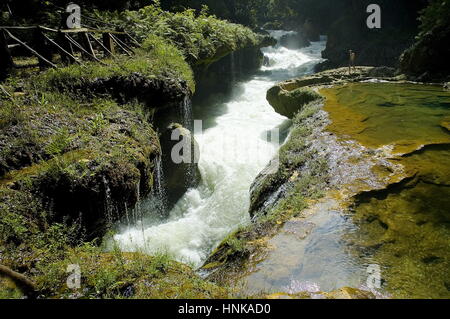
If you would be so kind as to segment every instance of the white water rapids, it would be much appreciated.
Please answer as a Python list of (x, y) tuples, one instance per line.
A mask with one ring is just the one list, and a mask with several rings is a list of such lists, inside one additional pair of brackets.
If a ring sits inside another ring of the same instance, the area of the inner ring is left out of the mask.
[[(281, 47), (268, 48), (262, 49), (271, 62), (270, 66), (263, 67), (260, 74), (243, 83), (236, 83), (233, 98), (223, 106), (225, 113), (213, 118), (216, 125), (195, 136), (200, 146), (200, 157), (199, 168), (203, 180), (198, 188), (189, 190), (171, 211), (168, 219), (152, 223), (146, 222), (124, 227), (114, 238), (115, 243), (124, 251), (138, 251), (149, 254), (167, 253), (177, 260), (191, 264), (196, 267), (201, 266), (215, 247), (231, 233), (241, 226), (249, 223), (249, 189), (254, 180), (276, 154), (279, 146), (266, 138), (268, 132), (280, 126), (286, 119), (276, 113), (266, 100), (266, 91), (277, 82), (312, 72), (312, 67), (321, 60), (320, 53), (324, 49), (325, 41), (312, 43), (310, 47), (299, 50), (291, 50)], [(271, 34), (279, 38), (283, 33), (278, 31)], [(153, 213), (143, 211), (144, 216)]]

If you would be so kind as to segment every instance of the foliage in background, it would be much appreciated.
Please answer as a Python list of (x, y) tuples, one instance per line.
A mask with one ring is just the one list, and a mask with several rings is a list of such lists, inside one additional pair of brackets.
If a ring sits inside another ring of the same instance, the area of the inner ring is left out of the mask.
[[(183, 12), (189, 9), (194, 9), (197, 14), (204, 10), (205, 6), (209, 8), (209, 12), (217, 17), (248, 26), (252, 28), (261, 27), (267, 23), (267, 27), (294, 28), (301, 26), (307, 21), (315, 24), (323, 34), (341, 17), (353, 11), (362, 15), (366, 15), (365, 8), (374, 1), (344, 0), (133, 0), (79, 0), (74, 1), (81, 6), (84, 14), (91, 17), (92, 10), (96, 9), (105, 12), (119, 12), (127, 10), (137, 10), (150, 5), (154, 5), (168, 11), (175, 12)], [(30, 0), (13, 1), (8, 0), (13, 15), (9, 17), (8, 24), (26, 20), (43, 23), (59, 23), (60, 17), (58, 11), (64, 8), (70, 1), (66, 0), (52, 0), (48, 1)], [(435, 18), (439, 19), (444, 18), (445, 11), (449, 12), (448, 7), (448, 1), (442, 0), (432, 0), (429, 8), (424, 13), (424, 28), (429, 30), (429, 26), (436, 22)], [(389, 0), (380, 0), (376, 2), (383, 7), (383, 14), (389, 15), (391, 10), (385, 9), (393, 4), (408, 7), (416, 13), (428, 4), (428, 0), (398, 0), (394, 2)], [(5, 22), (5, 17), (9, 16), (5, 2), (0, 8), (3, 13), (0, 17), (0, 23)], [(408, 17), (411, 12), (404, 12), (402, 17)]]
[(116, 24), (121, 26), (136, 36), (138, 40), (143, 40), (150, 35), (158, 36), (168, 41), (178, 47), (182, 51), (189, 62), (194, 62), (220, 55), (221, 52), (228, 52), (248, 46), (258, 44), (261, 38), (250, 29), (243, 26), (227, 22), (210, 15), (206, 9), (197, 14), (195, 10), (191, 9), (176, 13), (165, 11), (156, 5), (154, 6), (147, 6), (137, 11), (109, 12), (96, 12), (100, 19), (111, 21)]
[(421, 15), (419, 19), (421, 23), (420, 27), (420, 31), (419, 38), (428, 32), (432, 31), (433, 29), (441, 26), (448, 25), (450, 20), (450, 1), (446, 0), (432, 0), (428, 7), (427, 7), (421, 11)]

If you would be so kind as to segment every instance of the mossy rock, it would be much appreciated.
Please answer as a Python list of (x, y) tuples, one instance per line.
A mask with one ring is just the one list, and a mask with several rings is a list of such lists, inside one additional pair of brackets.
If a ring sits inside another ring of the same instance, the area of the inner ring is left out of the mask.
[[(34, 112), (23, 112), (23, 120), (2, 129), (0, 135), (5, 146), (0, 154), (0, 173), (7, 172), (0, 180), (0, 201), (10, 213), (9, 221), (19, 219), (10, 215), (22, 216), (22, 208), (28, 205), (8, 204), (13, 191), (21, 192), (43, 207), (48, 213), (47, 223), (73, 222), (81, 218), (81, 224), (86, 230), (88, 239), (104, 235), (108, 226), (122, 217), (127, 209), (132, 209), (141, 196), (149, 194), (153, 187), (154, 161), (161, 153), (157, 134), (146, 120), (142, 108), (136, 105), (118, 105), (111, 101), (101, 100), (101, 106), (96, 106), (96, 101), (87, 102), (86, 110), (73, 110), (60, 95), (55, 94), (48, 98), (46, 106), (29, 105)], [(27, 154), (26, 158), (20, 157), (22, 153)], [(33, 136), (25, 143), (25, 138)]]
[[(193, 133), (179, 123), (171, 123), (160, 137), (163, 157), (162, 155), (164, 174), (164, 182), (168, 191), (166, 195), (168, 201), (169, 209), (178, 202), (188, 189), (196, 187), (200, 184), (201, 178), (201, 174), (199, 170), (198, 165), (200, 158), (200, 147), (195, 138)], [(176, 163), (172, 157), (173, 150), (179, 150), (179, 154), (181, 163)], [(173, 137), (178, 137), (178, 140), (173, 140)]]
[[(87, 244), (75, 248), (65, 247), (56, 254), (47, 248), (38, 248), (39, 258), (35, 259), (26, 267), (9, 266), (22, 273), (35, 283), (39, 298), (88, 299), (223, 299), (232, 297), (232, 289), (221, 287), (207, 280), (201, 278), (188, 266), (172, 260), (170, 256), (162, 254), (154, 256), (149, 256), (137, 253), (123, 253), (116, 249), (104, 253), (102, 248)], [(14, 284), (4, 281), (0, 277), (0, 297), (9, 298), (22, 298), (21, 293)], [(71, 288), (67, 286), (68, 275), (67, 270), (69, 265), (78, 265), (80, 272), (80, 288)]]
[(281, 86), (276, 86), (267, 91), (267, 99), (274, 109), (278, 113), (291, 119), (295, 116), (295, 114), (301, 110), (303, 106), (307, 104), (316, 100), (321, 99), (321, 95), (320, 95), (313, 90), (308, 88), (300, 88), (290, 91), (284, 90)]

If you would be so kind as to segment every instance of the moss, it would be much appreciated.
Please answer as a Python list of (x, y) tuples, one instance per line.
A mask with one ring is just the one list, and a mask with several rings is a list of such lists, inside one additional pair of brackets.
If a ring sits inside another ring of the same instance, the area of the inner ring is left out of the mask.
[(444, 118), (440, 125), (448, 131), (450, 132), (450, 116), (448, 116)]
[(402, 166), (401, 173), (393, 171), (384, 165), (372, 167), (372, 171), (381, 177), (390, 176), (395, 177), (386, 179), (386, 187), (375, 189), (371, 186), (368, 191), (356, 195), (353, 207), (349, 208), (350, 215), (358, 230), (345, 236), (350, 251), (359, 261), (379, 264), (382, 270), (383, 289), (391, 294), (393, 298), (449, 298), (448, 282), (450, 257), (448, 251), (450, 237), (448, 212), (450, 171), (447, 163), (450, 153), (448, 133), (441, 125), (448, 115), (447, 107), (450, 96), (439, 87), (425, 85), (371, 84), (363, 83), (323, 90), (328, 98), (325, 107), (333, 122), (328, 128), (345, 142), (351, 139), (373, 149), (383, 149), (391, 162)]
[(141, 48), (136, 50), (135, 54), (131, 57), (125, 56), (119, 56), (113, 60), (104, 60), (105, 65), (95, 62), (88, 62), (83, 65), (72, 65), (67, 67), (50, 70), (41, 75), (37, 78), (36, 87), (39, 91), (44, 91), (50, 89), (56, 89), (60, 91), (73, 91), (74, 88), (85, 87), (91, 82), (100, 79), (125, 78), (136, 72), (146, 79), (165, 79), (169, 81), (183, 81), (187, 83), (191, 92), (195, 92), (195, 84), (192, 70), (185, 60), (180, 50), (163, 39), (154, 35), (150, 35), (143, 43)]
[(289, 118), (293, 118), (297, 112), (299, 112), (302, 108), (304, 106), (311, 102), (322, 98), (320, 95), (311, 89), (302, 87), (289, 91), (285, 90), (278, 86), (275, 86), (269, 90), (267, 94), (267, 98), (269, 102), (274, 108), (276, 112), (280, 114)]
[[(138, 194), (147, 195), (153, 187), (153, 159), (161, 154), (158, 136), (146, 119), (143, 109), (135, 104), (129, 104), (119, 107), (117, 103), (110, 100), (95, 100), (95, 104), (87, 104), (83, 107), (63, 109), (60, 105), (57, 112), (52, 111), (57, 102), (57, 95), (51, 93), (45, 105), (35, 107), (36, 113), (30, 112), (26, 114), (29, 120), (15, 126), (10, 130), (3, 131), (4, 141), (10, 147), (3, 150), (2, 154), (7, 161), (3, 161), (5, 169), (10, 171), (0, 180), (0, 187), (14, 189), (35, 194), (35, 199), (48, 208), (53, 217), (49, 222), (60, 222), (66, 218), (76, 220), (81, 214), (89, 236), (100, 236), (105, 230), (105, 226), (121, 216), (125, 209), (124, 203), (129, 207), (133, 207), (138, 199)], [(33, 147), (26, 147), (33, 156), (23, 159), (20, 155), (24, 153), (21, 134), (29, 130), (38, 131)], [(106, 187), (109, 187), (112, 198), (107, 203), (105, 197)], [(116, 207), (113, 212), (109, 211), (109, 206)], [(110, 219), (109, 213), (116, 217)], [(102, 101), (107, 103), (99, 106)], [(27, 104), (32, 102), (23, 100)]]
[[(188, 267), (173, 261), (169, 256), (162, 254), (151, 257), (137, 253), (129, 254), (115, 250), (110, 253), (103, 253), (101, 249), (94, 246), (85, 244), (79, 247), (68, 250), (62, 259), (37, 264), (36, 268), (38, 272), (34, 277), (39, 290), (48, 297), (69, 298), (104, 298), (173, 299), (182, 299), (227, 298), (231, 296), (231, 291), (217, 286), (199, 277)], [(66, 284), (68, 274), (66, 270), (69, 265), (79, 265), (81, 272), (81, 289), (75, 290), (69, 289)]]
[[(449, 114), (448, 107), (450, 100), (450, 92), (443, 91), (441, 87), (412, 84), (382, 83), (354, 83), (346, 86), (329, 89), (323, 89), (319, 91), (328, 98), (324, 108), (330, 115), (331, 123), (328, 130), (339, 136), (349, 137), (356, 140), (363, 145), (375, 149), (385, 145), (394, 145), (393, 153), (404, 154), (421, 148), (423, 145), (449, 143), (450, 135), (440, 127), (441, 121), (445, 121), (445, 117)], [(388, 117), (382, 115), (389, 113)]]

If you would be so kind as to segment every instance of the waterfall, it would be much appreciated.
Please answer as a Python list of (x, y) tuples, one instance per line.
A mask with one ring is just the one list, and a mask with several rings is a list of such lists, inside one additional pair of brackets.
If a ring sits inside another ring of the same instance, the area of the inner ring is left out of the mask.
[(230, 56), (230, 69), (231, 79), (231, 83), (233, 86), (236, 82), (236, 71), (235, 58), (235, 54), (233, 51)]
[[(256, 177), (270, 162), (278, 150), (279, 145), (263, 138), (267, 133), (281, 126), (287, 119), (276, 113), (266, 100), (266, 92), (277, 82), (312, 72), (313, 66), (321, 61), (321, 52), (325, 46), (325, 42), (315, 42), (308, 48), (297, 50), (277, 47), (264, 49), (264, 54), (268, 56), (272, 63), (269, 67), (263, 67), (261, 73), (245, 82), (235, 84), (234, 93), (225, 104), (218, 102), (210, 107), (210, 114), (204, 114), (202, 120), (212, 123), (204, 132), (195, 134), (195, 138), (200, 147), (200, 161), (198, 165), (201, 175), (201, 184), (195, 188), (191, 188), (175, 206), (167, 219), (147, 224), (143, 233), (139, 226), (128, 228), (114, 237), (124, 251), (142, 251), (153, 254), (162, 250), (168, 252), (178, 260), (200, 266), (217, 246), (231, 233), (239, 227), (250, 223), (249, 209), (250, 203), (249, 189)], [(187, 98), (180, 109), (184, 126), (192, 131), (192, 106)], [(275, 36), (280, 37), (285, 33), (279, 32)]]
[(164, 198), (166, 194), (165, 195), (164, 182), (164, 175), (162, 165), (162, 156), (158, 156), (156, 160), (155, 161), (154, 184), (155, 184), (154, 190), (154, 194), (160, 198)]
[(189, 96), (185, 96), (182, 103), (180, 108), (181, 112), (181, 123), (183, 127), (191, 131), (193, 130), (193, 119), (192, 106), (192, 102)]
[(166, 188), (164, 184), (164, 174), (162, 160), (162, 156), (158, 156), (155, 161), (154, 180), (154, 187), (152, 196), (151, 196), (155, 203), (155, 208), (158, 214), (162, 217), (166, 216), (167, 208), (167, 197)]
[(106, 219), (109, 225), (113, 223), (113, 206), (112, 201), (111, 190), (108, 182), (105, 176), (103, 176), (102, 179), (104, 187), (104, 206)]
[[(185, 187), (189, 188), (195, 185), (195, 181), (198, 179), (197, 172), (197, 164), (194, 159), (195, 157), (194, 150), (195, 152), (195, 143), (194, 139), (191, 139), (190, 142), (191, 143), (190, 148), (190, 162), (186, 164), (186, 168), (184, 173), (185, 175)], [(183, 101), (181, 108), (181, 112), (182, 126), (191, 132), (191, 136), (194, 137), (194, 124), (192, 106), (192, 102), (189, 96), (186, 96)]]

